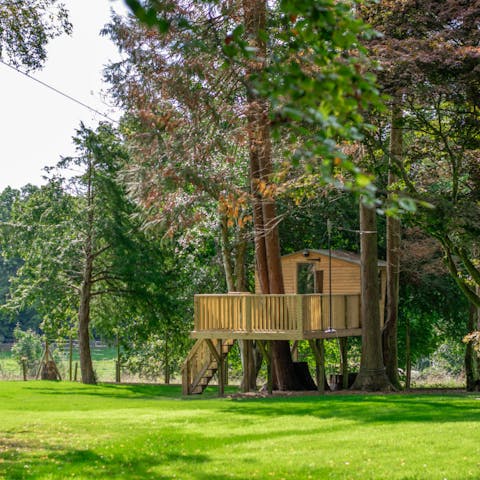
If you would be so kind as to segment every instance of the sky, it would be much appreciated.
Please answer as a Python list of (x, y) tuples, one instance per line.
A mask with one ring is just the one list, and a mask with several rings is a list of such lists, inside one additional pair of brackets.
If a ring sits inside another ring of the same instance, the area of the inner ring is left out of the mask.
[[(71, 139), (81, 122), (94, 129), (103, 118), (78, 105), (0, 63), (0, 191), (7, 186), (18, 188), (29, 183), (39, 185), (46, 182), (42, 179), (44, 167), (55, 165), (61, 157), (73, 155), (75, 150)], [(119, 55), (113, 43), (108, 38), (99, 36), (100, 29), (109, 21), (111, 8), (120, 13), (127, 13), (122, 0), (63, 0), (70, 14), (70, 20), (73, 25), (73, 34), (69, 36), (64, 35), (51, 41), (48, 47), (48, 58), (42, 70), (31, 73), (31, 75), (117, 120), (120, 112), (110, 106), (102, 93), (108, 87), (102, 81), (102, 68), (111, 60), (119, 60)]]

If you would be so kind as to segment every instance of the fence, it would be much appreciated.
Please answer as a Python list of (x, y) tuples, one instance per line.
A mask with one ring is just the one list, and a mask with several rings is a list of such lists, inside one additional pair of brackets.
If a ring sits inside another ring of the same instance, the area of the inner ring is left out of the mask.
[[(119, 361), (119, 353), (115, 346), (110, 346), (98, 341), (92, 341), (90, 345), (93, 367), (96, 375), (97, 381), (104, 382), (111, 382), (120, 381), (129, 382), (140, 381), (145, 382), (146, 378), (141, 378), (133, 374), (123, 367)], [(48, 342), (49, 351), (55, 362), (59, 373), (63, 380), (80, 380), (80, 372), (78, 342), (74, 341), (70, 342), (68, 339), (63, 341)], [(35, 379), (38, 373), (41, 362), (40, 357), (35, 363), (33, 367), (29, 368), (24, 365), (20, 364), (13, 358), (11, 350), (13, 344), (0, 344), (0, 380), (23, 380), (25, 375), (27, 379)], [(152, 381), (159, 381), (162, 379), (149, 379)]]

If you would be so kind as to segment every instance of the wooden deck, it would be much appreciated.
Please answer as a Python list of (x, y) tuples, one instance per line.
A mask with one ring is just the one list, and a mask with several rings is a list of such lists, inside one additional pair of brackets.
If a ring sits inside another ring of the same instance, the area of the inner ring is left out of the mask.
[[(219, 294), (195, 295), (194, 331), (190, 334), (193, 338), (228, 339), (260, 339), (273, 340), (280, 339), (293, 340), (355, 336), (361, 336), (360, 301), (360, 294), (332, 294), (332, 326), (335, 332), (331, 333), (326, 332), (330, 325), (329, 305), (330, 299), (328, 294), (318, 294), (300, 295), (296, 294), (274, 295), (244, 294)], [(383, 313), (383, 300), (379, 307)]]

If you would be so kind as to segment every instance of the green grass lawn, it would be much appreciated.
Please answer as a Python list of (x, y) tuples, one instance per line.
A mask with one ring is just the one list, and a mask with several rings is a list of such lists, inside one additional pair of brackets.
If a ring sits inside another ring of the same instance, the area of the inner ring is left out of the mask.
[(35, 382), (0, 382), (0, 479), (34, 478), (39, 479), (81, 478), (86, 479), (185, 479), (218, 480), (227, 478), (242, 479), (480, 479), (480, 395), (402, 395), (380, 396), (339, 395), (256, 399), (218, 399), (211, 396), (181, 399), (179, 387), (118, 385), (87, 386), (71, 383)]

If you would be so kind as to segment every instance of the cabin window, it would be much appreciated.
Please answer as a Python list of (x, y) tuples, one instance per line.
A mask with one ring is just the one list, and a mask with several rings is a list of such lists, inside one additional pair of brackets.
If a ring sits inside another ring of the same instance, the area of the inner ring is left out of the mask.
[(297, 294), (310, 294), (315, 293), (315, 264), (311, 263), (297, 263)]

